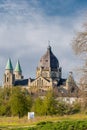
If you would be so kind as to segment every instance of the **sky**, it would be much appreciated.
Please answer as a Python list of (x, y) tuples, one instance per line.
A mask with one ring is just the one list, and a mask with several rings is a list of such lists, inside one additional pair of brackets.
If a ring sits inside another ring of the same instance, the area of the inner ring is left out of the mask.
[(75, 76), (75, 69), (81, 62), (81, 60), (76, 57), (72, 49), (71, 44), (77, 32), (81, 30), (84, 22), (86, 21), (87, 1), (87, 0), (0, 0), (0, 83), (1, 85), (3, 81), (3, 77), (5, 70), (5, 68), (8, 58), (11, 58), (13, 68), (15, 68), (16, 63), (18, 59), (19, 59), (22, 69), (23, 74), (25, 78), (35, 78), (36, 72), (36, 68), (38, 65), (41, 56), (43, 56), (47, 49), (48, 45), (48, 41), (50, 41), (50, 45), (52, 48), (53, 53), (55, 54), (59, 61), (60, 65), (61, 68), (62, 66), (62, 77), (67, 78), (69, 71), (73, 71), (73, 72)]

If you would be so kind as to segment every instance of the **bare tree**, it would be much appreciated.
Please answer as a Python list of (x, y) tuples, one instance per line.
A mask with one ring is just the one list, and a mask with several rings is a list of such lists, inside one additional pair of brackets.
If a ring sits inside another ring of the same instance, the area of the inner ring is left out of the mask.
[(81, 75), (79, 83), (80, 83), (80, 86), (82, 89), (85, 88), (83, 89), (87, 88), (87, 24), (84, 24), (84, 29), (80, 32), (77, 33), (75, 38), (74, 38), (72, 43), (72, 47), (76, 55), (80, 56), (82, 58), (83, 62), (83, 67), (79, 69), (80, 75)]

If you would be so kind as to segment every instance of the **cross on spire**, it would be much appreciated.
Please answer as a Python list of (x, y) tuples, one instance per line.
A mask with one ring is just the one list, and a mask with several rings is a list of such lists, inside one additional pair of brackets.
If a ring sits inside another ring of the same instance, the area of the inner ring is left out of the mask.
[(50, 46), (50, 40), (48, 40), (48, 46)]

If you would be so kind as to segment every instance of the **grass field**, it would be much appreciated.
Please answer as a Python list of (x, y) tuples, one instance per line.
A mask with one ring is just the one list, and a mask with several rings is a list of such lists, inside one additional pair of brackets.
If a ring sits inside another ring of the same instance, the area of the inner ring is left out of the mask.
[[(74, 122), (79, 121), (83, 121), (83, 122), (85, 121), (87, 125), (87, 115), (85, 114), (77, 114), (75, 115), (61, 116), (47, 116), (35, 117), (34, 119), (28, 120), (27, 117), (20, 118), (20, 119), (17, 117), (0, 117), (0, 130), (3, 130), (7, 129), (5, 130), (11, 129), (18, 130), (18, 128), (21, 128), (21, 130), (25, 130), (29, 129), (28, 130), (32, 130), (31, 128), (30, 129), (27, 127), (32, 127), (37, 126), (37, 124), (39, 124), (41, 122), (45, 122), (45, 123), (46, 124), (42, 123), (44, 126), (47, 125), (49, 126), (49, 123), (47, 124), (46, 122), (50, 122), (57, 123), (59, 122), (57, 121), (62, 122), (63, 122), (63, 125), (66, 120), (69, 124), (69, 121), (71, 125), (72, 123), (71, 124), (72, 120)], [(42, 129), (44, 130), (47, 128), (43, 129), (45, 128)], [(72, 130), (74, 130), (73, 128)], [(40, 128), (40, 125), (39, 126)], [(56, 130), (56, 127), (55, 128)]]

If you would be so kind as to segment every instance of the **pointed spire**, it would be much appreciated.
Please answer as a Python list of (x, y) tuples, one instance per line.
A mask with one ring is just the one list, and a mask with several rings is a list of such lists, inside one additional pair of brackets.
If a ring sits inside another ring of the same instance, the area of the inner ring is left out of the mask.
[(18, 60), (14, 71), (18, 72), (22, 72), (19, 60)]
[(13, 68), (12, 63), (10, 57), (7, 62), (6, 68), (4, 69), (9, 70), (13, 70)]

